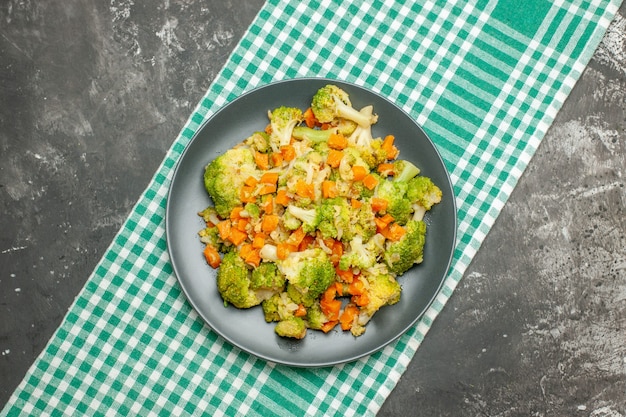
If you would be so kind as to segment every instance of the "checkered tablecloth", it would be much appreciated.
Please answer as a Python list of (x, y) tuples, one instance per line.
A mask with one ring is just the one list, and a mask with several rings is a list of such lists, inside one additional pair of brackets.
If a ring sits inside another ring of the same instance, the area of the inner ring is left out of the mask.
[[(53, 336), (3, 410), (1, 416), (32, 415), (281, 415), (374, 415), (391, 392), (437, 316), (446, 303), (507, 200), (552, 121), (578, 79), (621, 3), (617, 0), (561, 1), (536, 0), (518, 1), (328, 1), (270, 0), (264, 5), (181, 132), (146, 189)], [(353, 82), (388, 97), (422, 125), (440, 151), (453, 181), (458, 209), (458, 239), (451, 270), (435, 302), (413, 329), (378, 353), (345, 365), (316, 369), (293, 368), (265, 362), (235, 348), (211, 331), (189, 305), (172, 271), (166, 247), (164, 220), (168, 188), (178, 158), (204, 120), (243, 92), (272, 81), (305, 76), (321, 76)]]

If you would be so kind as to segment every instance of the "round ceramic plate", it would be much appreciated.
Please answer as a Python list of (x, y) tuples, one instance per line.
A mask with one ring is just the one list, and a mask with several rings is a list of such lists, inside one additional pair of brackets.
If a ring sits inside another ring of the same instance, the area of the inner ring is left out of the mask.
[[(269, 361), (292, 366), (309, 367), (327, 366), (352, 361), (380, 350), (411, 328), (427, 309), (440, 289), (449, 269), (454, 248), (456, 231), (456, 213), (454, 197), (450, 179), (440, 156), (430, 139), (411, 117), (389, 101), (377, 94), (358, 86), (328, 79), (295, 79), (263, 86), (241, 96), (220, 110), (202, 125), (185, 150), (178, 163), (171, 183), (166, 212), (166, 231), (168, 248), (175, 274), (190, 303), (211, 328), (229, 342), (247, 352)], [(202, 253), (204, 247), (196, 233), (205, 226), (197, 213), (212, 204), (203, 184), (204, 169), (209, 162), (256, 131), (264, 129), (268, 122), (267, 111), (282, 105), (307, 109), (316, 90), (329, 83), (337, 85), (347, 91), (355, 109), (372, 104), (379, 120), (372, 130), (374, 137), (393, 134), (400, 152), (400, 158), (412, 161), (443, 190), (443, 201), (426, 214), (427, 236), (423, 263), (415, 266), (398, 279), (403, 289), (401, 299), (396, 305), (384, 307), (373, 317), (362, 336), (355, 338), (348, 332), (336, 330), (327, 333), (309, 330), (303, 340), (282, 339), (274, 333), (275, 323), (265, 323), (261, 306), (245, 310), (225, 306), (216, 287), (216, 271), (207, 265)]]

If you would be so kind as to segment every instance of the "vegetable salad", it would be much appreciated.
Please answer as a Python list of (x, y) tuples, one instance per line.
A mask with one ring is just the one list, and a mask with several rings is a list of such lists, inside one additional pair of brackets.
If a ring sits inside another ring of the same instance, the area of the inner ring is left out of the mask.
[(208, 265), (217, 269), (217, 287), (226, 305), (231, 304), (237, 308), (249, 308), (260, 305), (267, 322), (276, 322), (275, 331), (279, 336), (303, 339), (308, 329), (326, 332), (339, 328), (357, 337), (365, 332), (366, 325), (381, 307), (398, 303), (402, 289), (396, 278), (422, 261), (426, 234), (425, 213), (442, 199), (442, 191), (410, 161), (400, 159), (394, 136), (372, 137), (372, 127), (378, 119), (372, 106), (354, 109), (347, 92), (335, 85), (329, 84), (317, 90), (307, 109), (282, 106), (268, 112), (268, 125), (209, 163), (204, 174), (204, 185), (214, 204), (199, 213), (207, 224), (199, 233)]

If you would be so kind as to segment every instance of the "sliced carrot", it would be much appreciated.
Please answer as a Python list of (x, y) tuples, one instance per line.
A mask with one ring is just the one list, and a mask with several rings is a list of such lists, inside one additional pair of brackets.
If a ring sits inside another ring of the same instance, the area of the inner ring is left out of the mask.
[(244, 184), (250, 187), (254, 187), (258, 184), (258, 180), (254, 177), (252, 176), (248, 176), (244, 182)]
[(364, 284), (360, 279), (356, 279), (349, 285), (348, 290), (349, 294), (354, 295), (361, 295), (365, 293), (366, 289)]
[(355, 181), (359, 181), (364, 180), (364, 178), (368, 175), (367, 170), (364, 166), (356, 165), (351, 168), (353, 175), (353, 180)]
[(398, 241), (406, 234), (406, 230), (399, 224), (394, 222), (390, 224), (379, 232), (389, 240), (394, 241)]
[(337, 197), (339, 193), (337, 185), (335, 181), (324, 180), (322, 183), (322, 194), (323, 198), (332, 198)]
[(378, 165), (377, 170), (381, 175), (389, 176), (390, 175), (394, 175), (394, 165), (390, 163), (382, 163)]
[(238, 218), (232, 222), (232, 224), (237, 230), (242, 231), (246, 231), (246, 228), (250, 221), (246, 218)]
[(379, 217), (375, 217), (374, 221), (375, 221), (378, 234), (379, 233), (383, 230), (387, 228), (388, 224), (383, 219)]
[(339, 315), (342, 303), (337, 299), (327, 300), (323, 298), (320, 302), (321, 309), (324, 314), (330, 321), (334, 321), (339, 319)]
[(229, 216), (231, 220), (234, 220), (242, 218), (241, 216), (241, 212), (245, 209), (241, 206), (236, 206), (238, 207), (233, 208)]
[(349, 304), (344, 309), (339, 319), (342, 330), (348, 330), (352, 327), (354, 320), (359, 314), (359, 309), (355, 305)]
[(378, 184), (378, 180), (375, 176), (371, 174), (367, 174), (362, 180), (365, 187), (369, 189), (369, 190), (373, 190)]
[(267, 214), (273, 214), (274, 198), (272, 194), (267, 194), (269, 195), (264, 196), (264, 199), (262, 207), (266, 215)]
[(343, 244), (339, 241), (335, 241), (332, 246), (331, 249), (331, 261), (334, 265), (338, 264), (339, 261), (344, 252), (343, 248)]
[(221, 259), (219, 253), (215, 247), (209, 244), (207, 244), (203, 252), (206, 260), (209, 265), (213, 268), (218, 268), (221, 262)]
[(258, 195), (264, 195), (271, 194), (275, 193), (277, 188), (276, 184), (262, 184), (258, 191)]
[(261, 177), (259, 181), (260, 182), (266, 184), (275, 184), (278, 182), (279, 174), (276, 172), (265, 172)]
[(270, 169), (269, 168), (269, 156), (267, 153), (263, 153), (256, 151), (255, 150), (254, 157), (255, 162), (259, 169), (264, 170)]
[(392, 215), (388, 213), (381, 217), (381, 219), (384, 223), (388, 225), (395, 220)]
[(343, 296), (343, 284), (338, 282), (335, 282), (334, 285), (336, 289), (337, 295), (339, 296)]
[(244, 245), (243, 243), (239, 249), (239, 256), (245, 260), (246, 256), (252, 251), (254, 250), (254, 249), (250, 243), (245, 243)]
[(365, 292), (364, 293), (360, 295), (356, 295), (352, 297), (351, 296), (351, 301), (355, 303), (356, 305), (361, 307), (366, 305), (370, 302), (370, 298), (368, 294)]
[(354, 279), (354, 275), (352, 269), (345, 270), (345, 271), (340, 269), (339, 267), (336, 267), (336, 273), (340, 280), (346, 283), (352, 283)]
[(235, 228), (231, 228), (230, 234), (228, 238), (233, 244), (237, 246), (244, 242), (247, 238), (247, 233), (246, 233)]
[(334, 285), (330, 285), (323, 293), (320, 301), (330, 301), (335, 300), (335, 298), (337, 294), (337, 287)]
[(282, 243), (278, 243), (277, 246), (277, 257), (282, 260), (286, 259), (289, 254), (296, 251), (297, 247), (294, 246), (284, 242)]
[(327, 130), (331, 128), (333, 126), (329, 123), (323, 123), (320, 125), (320, 129), (323, 130)]
[(328, 142), (328, 146), (333, 149), (341, 150), (345, 149), (348, 145), (348, 141), (347, 140), (342, 134), (338, 133), (332, 133), (329, 137)]
[(257, 233), (254, 237), (254, 238), (252, 242), (252, 247), (256, 249), (260, 249), (264, 246), (266, 238), (266, 235), (262, 233)]
[(378, 212), (386, 210), (388, 205), (388, 201), (385, 199), (377, 197), (373, 197), (371, 200), (371, 206), (373, 211)]
[(223, 220), (216, 225), (219, 235), (222, 240), (225, 240), (229, 238), (231, 232), (231, 228), (232, 224), (230, 220)]
[(315, 127), (318, 123), (318, 122), (311, 108), (309, 107), (303, 114), (305, 125), (306, 123), (307, 127), (311, 128)]
[(386, 153), (387, 159), (390, 160), (395, 159), (398, 155), (399, 154), (398, 149), (394, 146), (394, 142), (395, 138), (393, 135), (387, 135), (384, 139), (381, 147)]
[(335, 320), (324, 323), (321, 328), (321, 329), (324, 333), (328, 333), (331, 330), (338, 324), (338, 320)]
[(344, 155), (344, 151), (334, 149), (330, 149), (328, 153), (326, 162), (330, 167), (334, 168), (338, 168), (342, 159)]
[(299, 228), (293, 231), (287, 239), (286, 242), (287, 243), (296, 247), (299, 247), (300, 244), (306, 235), (306, 234), (300, 226)]
[(332, 250), (332, 248), (334, 244), (336, 241), (334, 238), (330, 237), (327, 238), (324, 238), (322, 239), (325, 247), (326, 246), (328, 248)]
[(272, 132), (271, 124), (267, 124), (269, 125), (266, 125), (265, 130), (264, 128), (265, 133), (269, 134), (273, 133)]
[(275, 152), (270, 155), (271, 163), (272, 161), (272, 166), (276, 167), (280, 167), (281, 166), (283, 162), (283, 158), (282, 154), (278, 152)]
[(290, 143), (289, 145), (285, 145), (280, 147), (280, 150), (284, 161), (288, 162), (294, 159), (295, 159), (296, 155), (295, 148)]
[(248, 252), (246, 256), (244, 257), (244, 261), (248, 264), (252, 265), (250, 266), (258, 267), (261, 261), (260, 253), (259, 249), (252, 249), (252, 250)]
[(268, 234), (276, 229), (278, 225), (279, 221), (279, 216), (273, 214), (271, 215), (267, 215), (263, 216), (263, 218), (261, 222), (261, 229), (264, 233), (268, 233)]
[(351, 198), (351, 207), (355, 209), (357, 209), (361, 207), (362, 206), (362, 202), (359, 200), (355, 198)]
[(394, 221), (393, 217), (388, 213), (381, 217), (375, 217), (375, 222), (377, 227), (377, 231), (380, 233), (382, 230), (386, 229), (388, 225)]
[(242, 186), (240, 190), (240, 200), (244, 203), (252, 203), (256, 201), (256, 198), (254, 194), (255, 188), (255, 187), (246, 186)]
[(301, 197), (306, 198), (315, 199), (315, 189), (314, 184), (307, 183), (303, 180), (298, 180), (296, 184), (296, 194)]
[(377, 226), (377, 232), (385, 237), (385, 239), (394, 240), (392, 239), (391, 238), (391, 234), (389, 230), (388, 225), (387, 226), (381, 227)]
[(294, 316), (297, 317), (302, 317), (306, 316), (307, 312), (307, 311), (303, 304), (299, 304), (297, 309), (294, 313)]
[(275, 203), (285, 206), (287, 206), (291, 200), (291, 198), (287, 195), (287, 191), (284, 189), (279, 189), (277, 192), (275, 199)]
[(314, 244), (315, 238), (312, 236), (307, 234), (302, 240), (299, 245), (298, 247), (298, 251), (303, 251), (307, 249), (313, 242)]

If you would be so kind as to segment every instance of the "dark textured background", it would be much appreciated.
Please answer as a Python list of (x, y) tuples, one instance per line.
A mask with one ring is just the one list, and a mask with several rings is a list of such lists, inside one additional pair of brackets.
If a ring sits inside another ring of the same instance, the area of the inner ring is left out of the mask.
[[(65, 313), (159, 165), (171, 143), (263, 3), (261, 0), (151, 2), (146, 0), (53, 0), (44, 2), (7, 0), (0, 3), (0, 290), (0, 404), (1, 408), (62, 320)], [(381, 410), (380, 416), (429, 415), (556, 416), (626, 417), (626, 192), (624, 174), (626, 159), (626, 5), (618, 15), (456, 291), (433, 326), (404, 376)]]

